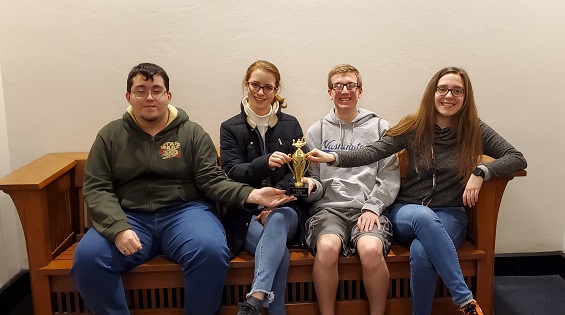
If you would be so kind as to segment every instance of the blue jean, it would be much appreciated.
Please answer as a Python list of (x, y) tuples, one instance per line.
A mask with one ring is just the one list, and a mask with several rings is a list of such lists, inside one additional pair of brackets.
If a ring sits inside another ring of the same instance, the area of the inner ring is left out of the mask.
[(71, 274), (86, 305), (94, 315), (110, 314), (114, 315), (129, 314), (121, 274), (161, 253), (181, 265), (185, 282), (184, 299), (184, 314), (211, 315), (215, 314), (219, 307), (228, 268), (229, 252), (223, 227), (212, 211), (211, 206), (205, 202), (193, 201), (166, 211), (145, 213), (126, 211), (128, 221), (141, 241), (142, 249), (131, 256), (123, 256), (112, 242), (107, 240), (92, 227), (79, 242), (76, 249)]
[(247, 297), (256, 292), (262, 292), (266, 294), (264, 301), (264, 306), (269, 308), (269, 314), (273, 315), (286, 314), (285, 303), (286, 282), (289, 266), (289, 252), (286, 245), (288, 240), (292, 239), (297, 230), (298, 222), (298, 216), (295, 210), (289, 207), (281, 207), (271, 212), (268, 216), (265, 225), (255, 220), (256, 216), (253, 216), (250, 222), (244, 245), (244, 249), (255, 256), (255, 268), (254, 277), (251, 290), (247, 295)]
[(415, 204), (396, 204), (391, 207), (389, 215), (393, 228), (393, 234), (396, 241), (410, 247), (411, 287), (412, 299), (412, 314), (430, 314), (438, 276), (439, 275), (451, 293), (454, 304), (460, 305), (473, 298), (472, 293), (465, 283), (459, 263), (456, 248), (461, 246), (465, 239), (467, 223), (467, 217), (463, 207), (452, 207), (432, 208)]

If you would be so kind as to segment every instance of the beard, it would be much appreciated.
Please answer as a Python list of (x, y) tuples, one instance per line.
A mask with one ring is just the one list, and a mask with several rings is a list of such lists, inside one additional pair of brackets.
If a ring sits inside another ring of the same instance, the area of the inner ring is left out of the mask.
[(151, 123), (157, 121), (159, 117), (156, 115), (149, 116), (145, 115), (140, 115), (140, 119), (146, 122)]

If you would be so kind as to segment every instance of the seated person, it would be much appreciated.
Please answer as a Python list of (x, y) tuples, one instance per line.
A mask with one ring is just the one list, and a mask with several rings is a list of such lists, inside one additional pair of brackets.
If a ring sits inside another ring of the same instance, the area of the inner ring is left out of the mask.
[(172, 95), (169, 89), (169, 77), (162, 68), (154, 64), (142, 63), (132, 69), (128, 76), (126, 98), (130, 105), (121, 119), (108, 123), (96, 136), (86, 163), (83, 193), (93, 225), (79, 242), (76, 249), (71, 274), (86, 305), (93, 314), (104, 315), (129, 314), (121, 274), (161, 254), (180, 264), (185, 281), (184, 300), (184, 314), (214, 315), (218, 311), (228, 268), (229, 253), (222, 226), (215, 214), (215, 207), (204, 200), (211, 199), (225, 204), (243, 207), (245, 203), (256, 203), (268, 207), (274, 207), (296, 199), (285, 195), (285, 191), (269, 187), (258, 189), (228, 179), (218, 166), (216, 149), (209, 135), (197, 124), (189, 120), (185, 111), (169, 104)]
[[(221, 124), (220, 133), (220, 145), (223, 168), (228, 177), (255, 187), (274, 187), (287, 188), (294, 178), (289, 166), (285, 164), (291, 161), (289, 154), (294, 153), (293, 141), (304, 137), (302, 130), (296, 118), (281, 111), (286, 105), (283, 98), (279, 95), (280, 85), (280, 74), (278, 69), (269, 61), (259, 60), (249, 66), (243, 81), (243, 87), (246, 93), (240, 105), (241, 112)], [(239, 208), (230, 208), (223, 219), (230, 251), (233, 255), (243, 248), (255, 257), (255, 271), (251, 289), (247, 296), (247, 301), (240, 304), (239, 315), (260, 314), (263, 307), (268, 307), (270, 315), (286, 314), (285, 305), (286, 282), (289, 265), (289, 254), (287, 243), (301, 233), (308, 214), (308, 207), (301, 199), (292, 203), (274, 207), (265, 207), (256, 211), (246, 211)], [(304, 178), (311, 190), (316, 187), (310, 179)]]
[[(309, 153), (312, 162), (329, 162), (336, 166), (349, 167), (371, 164), (405, 149), (408, 157), (408, 168), (396, 201), (387, 211), (393, 225), (394, 237), (397, 242), (410, 247), (412, 314), (431, 314), (438, 274), (450, 292), (453, 301), (464, 315), (483, 314), (466, 283), (459, 264), (457, 249), (464, 243), (467, 225), (467, 218), (464, 206), (472, 207), (476, 204), (483, 181), (494, 177), (512, 173), (527, 166), (524, 156), (488, 125), (479, 119), (469, 76), (462, 68), (447, 67), (438, 71), (429, 81), (417, 112), (405, 117), (395, 126), (388, 130), (384, 137), (372, 144), (356, 150), (326, 153), (315, 149)], [(483, 154), (493, 157), (495, 161), (479, 164)]]
[[(370, 314), (384, 314), (386, 305), (389, 279), (385, 257), (389, 250), (392, 230), (388, 218), (382, 215), (383, 210), (394, 201), (399, 189), (400, 179), (397, 158), (393, 156), (379, 161), (375, 160), (372, 164), (348, 169), (341, 169), (313, 163), (310, 167), (310, 174), (323, 192), (323, 197), (314, 203), (314, 213), (307, 223), (307, 243), (315, 252), (315, 260), (313, 270), (314, 281), (321, 315), (335, 314), (335, 301), (338, 284), (338, 260), (340, 253), (346, 256), (356, 251), (359, 255), (363, 271), (363, 280), (370, 307)], [(328, 94), (334, 105), (329, 114), (309, 128), (307, 134), (307, 146), (325, 151), (336, 150), (349, 150), (371, 144), (382, 136), (391, 125), (371, 111), (356, 107), (362, 95), (362, 81), (358, 70), (351, 65), (343, 64), (334, 67), (328, 74)]]

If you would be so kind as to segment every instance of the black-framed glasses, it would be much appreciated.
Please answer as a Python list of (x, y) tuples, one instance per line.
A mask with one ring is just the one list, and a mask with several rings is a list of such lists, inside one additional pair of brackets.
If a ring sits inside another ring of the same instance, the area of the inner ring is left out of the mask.
[(256, 93), (263, 89), (263, 92), (267, 95), (272, 95), (277, 89), (277, 88), (273, 86), (268, 84), (263, 86), (256, 82), (247, 82), (248, 87), (250, 91)]
[(166, 90), (161, 88), (155, 88), (150, 91), (145, 89), (136, 89), (132, 92), (137, 98), (141, 98), (143, 99), (147, 98), (150, 93), (154, 99), (158, 99), (162, 97), (165, 94)]
[(336, 91), (342, 91), (345, 86), (349, 91), (355, 91), (359, 86), (359, 84), (354, 82), (343, 84), (345, 83), (332, 83), (330, 88)]
[(439, 86), (435, 88), (438, 95), (444, 96), (451, 92), (452, 96), (457, 97), (461, 97), (464, 95), (465, 91), (463, 88), (458, 88), (448, 89), (447, 87), (443, 86)]

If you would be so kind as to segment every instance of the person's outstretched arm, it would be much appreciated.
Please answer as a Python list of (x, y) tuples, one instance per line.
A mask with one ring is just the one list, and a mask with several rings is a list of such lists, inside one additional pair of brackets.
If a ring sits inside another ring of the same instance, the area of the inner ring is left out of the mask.
[(346, 167), (354, 167), (366, 165), (374, 163), (378, 161), (402, 150), (405, 146), (395, 137), (385, 136), (372, 144), (371, 144), (359, 149), (344, 151), (339, 151), (326, 153), (316, 149), (309, 152), (309, 158), (311, 162), (324, 163), (328, 163), (333, 166)]
[(253, 189), (244, 202), (248, 203), (252, 203), (262, 205), (266, 207), (276, 207), (282, 204), (290, 202), (296, 200), (296, 197), (292, 197), (284, 194), (287, 191), (278, 189), (271, 187), (264, 187), (260, 189)]

